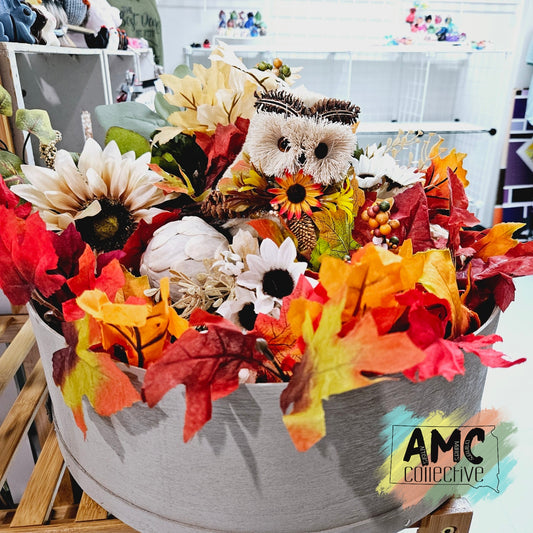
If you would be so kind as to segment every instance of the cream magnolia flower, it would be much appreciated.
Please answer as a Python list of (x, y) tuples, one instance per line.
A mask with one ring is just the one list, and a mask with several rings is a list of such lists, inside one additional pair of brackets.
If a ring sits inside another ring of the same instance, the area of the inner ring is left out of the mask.
[[(179, 272), (194, 280), (200, 274), (205, 274), (207, 270), (205, 261), (213, 259), (224, 250), (228, 250), (229, 244), (225, 237), (201, 218), (193, 216), (187, 216), (180, 220), (167, 223), (155, 232), (141, 259), (140, 270), (141, 275), (147, 275), (151, 286), (157, 287), (161, 278), (166, 277), (172, 277), (171, 271)], [(184, 290), (179, 284), (171, 283), (170, 290), (171, 299), (176, 302), (182, 297)]]
[(136, 159), (133, 151), (122, 155), (114, 140), (103, 149), (92, 139), (88, 139), (80, 156), (77, 167), (68, 151), (61, 150), (56, 153), (55, 170), (37, 166), (21, 165), (29, 184), (13, 185), (12, 190), (22, 198), (32, 203), (46, 223), (49, 230), (64, 230), (73, 222), (85, 241), (98, 251), (107, 251), (121, 248), (142, 218), (148, 221), (161, 210), (154, 207), (169, 198), (162, 190), (153, 185), (161, 179), (147, 167), (152, 154), (147, 153)]

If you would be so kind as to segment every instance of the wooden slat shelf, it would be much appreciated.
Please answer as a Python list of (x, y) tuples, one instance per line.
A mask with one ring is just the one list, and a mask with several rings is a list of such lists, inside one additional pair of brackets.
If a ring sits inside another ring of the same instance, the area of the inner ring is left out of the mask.
[[(114, 517), (109, 517), (108, 512), (83, 492), (78, 502), (74, 502), (71, 482), (65, 483), (65, 476), (69, 475), (59, 448), (54, 428), (50, 428), (46, 437), (39, 456), (17, 509), (0, 510), (0, 531), (43, 533), (47, 532), (54, 533), (103, 531), (111, 533), (118, 532), (135, 532), (135, 530)], [(19, 446), (47, 396), (47, 388), (42, 364), (39, 359), (34, 365), (22, 389), (0, 427), (0, 488), (5, 481), (10, 464)], [(10, 342), (7, 348), (0, 356), (0, 393), (13, 378), (19, 368), (30, 359), (35, 343), (35, 338), (27, 315), (0, 315), (0, 342)], [(64, 492), (70, 490), (70, 497), (65, 497)], [(65, 499), (73, 503), (65, 504)]]

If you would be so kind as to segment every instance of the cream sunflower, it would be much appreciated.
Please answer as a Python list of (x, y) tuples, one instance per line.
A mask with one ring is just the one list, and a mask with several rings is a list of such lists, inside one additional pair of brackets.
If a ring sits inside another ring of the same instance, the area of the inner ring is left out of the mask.
[(160, 178), (147, 167), (151, 157), (149, 152), (136, 159), (133, 151), (122, 155), (114, 140), (103, 149), (92, 139), (87, 139), (77, 166), (68, 151), (58, 150), (54, 170), (42, 167), (22, 165), (22, 169), (29, 183), (13, 186), (12, 190), (22, 198), (32, 203), (34, 208), (39, 211), (49, 230), (62, 231), (74, 222), (84, 241), (98, 251), (108, 251), (122, 248), (140, 220), (149, 220), (161, 210), (154, 207), (170, 197), (154, 185)]

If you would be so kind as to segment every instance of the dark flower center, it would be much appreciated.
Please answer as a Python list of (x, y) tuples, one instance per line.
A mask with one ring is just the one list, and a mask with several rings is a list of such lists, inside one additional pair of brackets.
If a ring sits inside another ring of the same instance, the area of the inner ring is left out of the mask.
[(262, 288), (265, 293), (273, 297), (282, 298), (291, 294), (294, 288), (294, 282), (292, 277), (288, 271), (284, 269), (274, 269), (265, 273), (263, 277)]
[(255, 312), (253, 303), (249, 302), (244, 305), (237, 315), (240, 323), (242, 327), (249, 331), (253, 330), (257, 316)]
[(288, 199), (291, 203), (301, 203), (306, 197), (306, 188), (300, 184), (294, 184), (287, 188), (286, 194)]
[(123, 204), (115, 200), (107, 198), (100, 198), (99, 202), (101, 206), (101, 211), (96, 215), (92, 217), (86, 217), (76, 221), (76, 228), (80, 233), (84, 241), (88, 243), (91, 247), (99, 252), (106, 252), (122, 248), (136, 227), (133, 217)]

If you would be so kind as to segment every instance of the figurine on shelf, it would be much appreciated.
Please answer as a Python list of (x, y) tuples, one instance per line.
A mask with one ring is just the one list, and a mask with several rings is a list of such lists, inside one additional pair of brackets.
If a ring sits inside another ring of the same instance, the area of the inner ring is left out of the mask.
[(254, 22), (254, 16), (253, 12), (248, 12), (247, 17), (247, 21), (245, 22), (244, 27), (250, 30), (254, 27), (255, 23)]
[(27, 5), (17, 0), (0, 0), (0, 41), (7, 41), (34, 44), (35, 40), (31, 33), (30, 29), (36, 18), (36, 13)]
[(409, 13), (406, 18), (405, 21), (407, 23), (411, 25), (414, 23), (415, 17), (416, 9), (417, 8), (413, 7), (411, 9), (410, 7)]
[(219, 13), (219, 23), (218, 28), (221, 29), (225, 29), (227, 26), (226, 19), (226, 15), (224, 11), (222, 9)]
[(241, 10), (238, 15), (237, 26), (239, 28), (244, 28), (245, 26), (246, 18), (245, 20), (245, 15), (244, 11)]
[(265, 36), (267, 32), (267, 27), (265, 22), (263, 21), (261, 13), (257, 11), (254, 17), (255, 27), (256, 27), (258, 31), (260, 36)]
[(202, 46), (204, 47), (202, 48), (210, 48), (211, 46), (209, 39), (205, 39)]
[(235, 10), (230, 13), (229, 21), (228, 19), (227, 26), (229, 28), (235, 28), (238, 18), (236, 11)]

